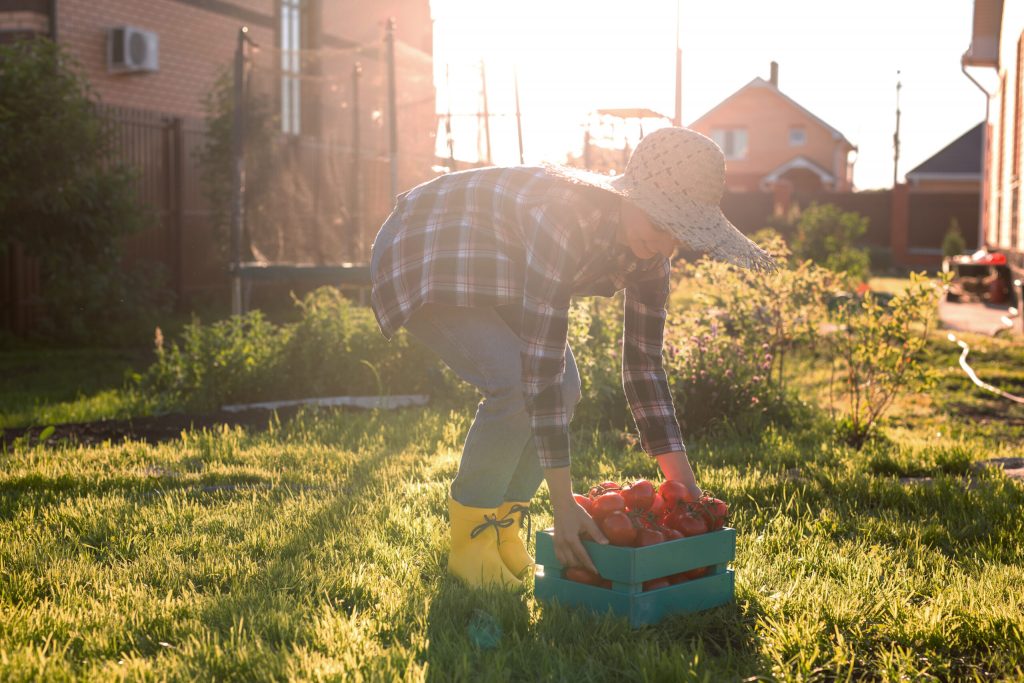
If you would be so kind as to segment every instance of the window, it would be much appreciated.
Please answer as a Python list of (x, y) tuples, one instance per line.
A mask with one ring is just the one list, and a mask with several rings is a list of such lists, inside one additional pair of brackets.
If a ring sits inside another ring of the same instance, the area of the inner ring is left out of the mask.
[(301, 33), (301, 0), (281, 0), (280, 42), (281, 46), (281, 125), (283, 133), (296, 135), (300, 134), (301, 108), (300, 67)]
[(747, 154), (747, 130), (742, 128), (724, 129), (713, 129), (711, 138), (722, 148), (726, 160), (737, 160), (746, 158)]
[(806, 144), (806, 129), (802, 126), (791, 126), (789, 130), (789, 145), (792, 147), (798, 147)]

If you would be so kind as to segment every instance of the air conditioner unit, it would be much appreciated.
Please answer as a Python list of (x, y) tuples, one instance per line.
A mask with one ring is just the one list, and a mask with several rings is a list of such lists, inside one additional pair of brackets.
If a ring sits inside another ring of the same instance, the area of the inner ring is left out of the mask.
[(109, 29), (108, 34), (108, 72), (154, 72), (159, 70), (159, 38), (156, 33), (128, 26), (122, 26)]

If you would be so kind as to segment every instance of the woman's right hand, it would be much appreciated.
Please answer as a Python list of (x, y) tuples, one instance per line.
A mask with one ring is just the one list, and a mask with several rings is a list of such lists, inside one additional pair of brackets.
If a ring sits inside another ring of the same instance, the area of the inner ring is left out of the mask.
[(582, 567), (596, 574), (598, 573), (581, 540), (581, 534), (586, 534), (598, 543), (607, 544), (607, 539), (592, 517), (570, 496), (568, 499), (553, 500), (554, 531), (553, 536), (555, 556), (562, 567)]

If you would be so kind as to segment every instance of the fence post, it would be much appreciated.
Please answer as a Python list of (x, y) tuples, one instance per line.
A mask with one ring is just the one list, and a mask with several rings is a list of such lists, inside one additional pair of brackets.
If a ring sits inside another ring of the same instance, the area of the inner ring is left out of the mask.
[(165, 129), (165, 158), (164, 162), (167, 217), (167, 234), (166, 247), (169, 257), (172, 285), (175, 296), (175, 308), (180, 311), (183, 307), (183, 281), (182, 264), (184, 197), (184, 158), (185, 152), (183, 122), (182, 117), (176, 116), (170, 119)]
[(247, 26), (239, 28), (234, 65), (234, 85), (232, 151), (233, 162), (230, 248), (231, 294), (231, 308), (233, 316), (242, 314), (241, 255), (241, 242), (244, 218), (245, 175), (244, 160), (244, 48), (247, 37)]
[(901, 265), (907, 265), (908, 258), (909, 230), (909, 185), (905, 184), (894, 184), (891, 193), (890, 216), (890, 246), (892, 253), (893, 263)]
[(394, 202), (398, 194), (398, 154), (396, 84), (395, 45), (395, 17), (388, 18), (386, 31), (388, 92), (390, 153), (391, 173), (391, 202)]
[(348, 237), (348, 243), (349, 259), (353, 262), (360, 260), (357, 256), (357, 238), (361, 235), (362, 223), (360, 195), (361, 158), (360, 115), (359, 93), (361, 74), (361, 64), (357, 61), (353, 67), (352, 82), (353, 94), (352, 99), (353, 133), (352, 146), (353, 162), (351, 178), (350, 217), (350, 227)]

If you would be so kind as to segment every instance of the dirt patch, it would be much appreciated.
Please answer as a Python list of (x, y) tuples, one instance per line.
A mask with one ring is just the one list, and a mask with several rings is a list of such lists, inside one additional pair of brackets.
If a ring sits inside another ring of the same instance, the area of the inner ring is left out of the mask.
[[(51, 443), (66, 441), (73, 444), (94, 445), (109, 441), (115, 443), (131, 440), (142, 441), (152, 444), (178, 439), (183, 431), (197, 429), (216, 428), (222, 425), (239, 426), (256, 431), (265, 430), (276, 412), (264, 409), (254, 409), (238, 412), (221, 411), (205, 414), (169, 414), (151, 417), (142, 417), (123, 420), (107, 420), (84, 423), (69, 423), (57, 425), (45, 441)], [(0, 430), (0, 443), (7, 447), (20, 438), (31, 444), (38, 443), (40, 434), (49, 427), (43, 426), (31, 426), (23, 428), (12, 428)], [(282, 422), (292, 419), (298, 413), (299, 407), (289, 407), (276, 410), (278, 417)]]
[(963, 402), (949, 402), (946, 407), (957, 416), (980, 422), (982, 424), (999, 423), (1014, 427), (1024, 426), (1024, 416), (1009, 415), (1005, 404), (1000, 404), (993, 402), (989, 405), (980, 405)]
[(975, 463), (975, 467), (980, 469), (985, 467), (1001, 469), (1008, 478), (1020, 481), (1024, 481), (1024, 458), (997, 458)]

